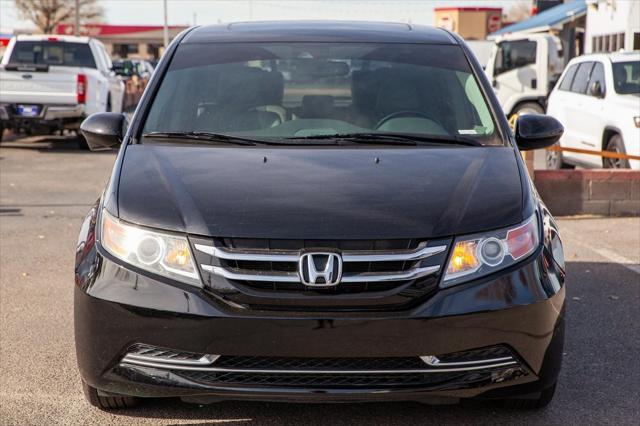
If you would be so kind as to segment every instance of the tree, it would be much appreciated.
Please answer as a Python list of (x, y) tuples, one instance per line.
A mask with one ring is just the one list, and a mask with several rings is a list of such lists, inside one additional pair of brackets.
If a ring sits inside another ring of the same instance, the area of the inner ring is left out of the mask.
[(512, 3), (508, 10), (507, 9), (506, 18), (507, 22), (518, 22), (526, 19), (531, 16), (532, 2), (531, 0), (525, 0)]
[[(75, 15), (75, 10), (76, 0), (15, 0), (16, 7), (18, 11), (23, 18), (31, 20), (42, 33), (50, 33), (54, 32), (58, 24), (65, 22), (73, 22)], [(97, 0), (78, 0), (80, 21), (95, 20), (101, 17), (103, 13), (102, 8), (97, 4)]]

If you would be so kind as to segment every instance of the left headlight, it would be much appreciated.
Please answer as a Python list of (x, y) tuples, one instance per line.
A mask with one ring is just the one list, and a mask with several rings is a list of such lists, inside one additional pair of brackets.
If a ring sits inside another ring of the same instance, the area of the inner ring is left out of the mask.
[(125, 262), (142, 269), (189, 284), (201, 287), (201, 281), (193, 260), (188, 242), (185, 237), (162, 233), (145, 229), (122, 222), (110, 215), (107, 211), (103, 210), (101, 216), (101, 244), (109, 253)]
[(489, 274), (513, 264), (535, 251), (539, 244), (539, 231), (537, 214), (534, 215), (521, 224), (514, 227), (480, 234), (465, 236), (456, 238), (454, 246), (441, 287), (445, 288)]

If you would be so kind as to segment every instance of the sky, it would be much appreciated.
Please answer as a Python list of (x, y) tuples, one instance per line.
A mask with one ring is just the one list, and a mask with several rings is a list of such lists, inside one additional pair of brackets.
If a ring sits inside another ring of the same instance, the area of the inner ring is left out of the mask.
[[(340, 19), (390, 21), (433, 24), (433, 7), (467, 6), (502, 7), (506, 11), (510, 5), (522, 0), (372, 0), (368, 1), (362, 0), (168, 0), (169, 25), (186, 25), (255, 20), (302, 19)], [(163, 25), (163, 11), (162, 0), (98, 0), (105, 12), (104, 23), (130, 25)], [(15, 7), (14, 0), (0, 0), (0, 28), (4, 31), (17, 28), (24, 29), (33, 27), (30, 22), (20, 19)]]

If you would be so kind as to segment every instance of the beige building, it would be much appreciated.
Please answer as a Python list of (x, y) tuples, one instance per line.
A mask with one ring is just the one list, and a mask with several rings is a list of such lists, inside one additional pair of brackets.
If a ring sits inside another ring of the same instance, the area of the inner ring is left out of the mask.
[(464, 38), (468, 40), (484, 40), (488, 34), (492, 33), (500, 29), (502, 24), (502, 8), (474, 7), (443, 7), (434, 9), (434, 25), (457, 33)]
[[(162, 55), (163, 49), (163, 26), (141, 26), (119, 25), (87, 24), (89, 25), (81, 25), (80, 34), (96, 38), (100, 40), (111, 54), (113, 58), (131, 58), (152, 60), (156, 60)], [(56, 33), (72, 35), (76, 32), (73, 24), (60, 24), (57, 29)], [(170, 40), (187, 27), (181, 26), (169, 26), (169, 36)]]

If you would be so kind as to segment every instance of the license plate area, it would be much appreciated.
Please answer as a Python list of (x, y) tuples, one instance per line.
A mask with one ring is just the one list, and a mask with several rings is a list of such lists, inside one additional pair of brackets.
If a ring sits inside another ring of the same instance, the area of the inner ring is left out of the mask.
[(23, 117), (36, 117), (40, 115), (41, 110), (41, 106), (37, 105), (18, 104), (15, 109), (16, 115)]

